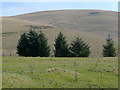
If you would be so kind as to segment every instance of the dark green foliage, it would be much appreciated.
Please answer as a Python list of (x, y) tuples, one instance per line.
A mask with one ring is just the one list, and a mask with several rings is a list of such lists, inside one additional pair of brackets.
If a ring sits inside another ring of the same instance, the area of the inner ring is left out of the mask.
[(44, 57), (48, 57), (50, 54), (50, 48), (47, 42), (48, 41), (46, 37), (45, 38), (45, 34), (43, 34), (40, 30), (39, 39), (39, 48), (38, 49), (39, 53), (38, 51), (39, 56)]
[(71, 43), (70, 52), (71, 50), (71, 57), (88, 57), (90, 54), (90, 46), (86, 45), (88, 44), (86, 43), (81, 39), (78, 37)]
[(65, 39), (65, 36), (60, 32), (55, 40), (55, 46), (54, 44), (55, 48), (55, 57), (68, 57), (70, 54), (67, 42)]
[(116, 51), (114, 47), (114, 43), (109, 34), (108, 37), (106, 40), (106, 45), (103, 45), (103, 49), (104, 47), (103, 52), (103, 56), (106, 57), (115, 57), (116, 55)]
[(37, 34), (35, 31), (31, 30), (27, 33), (23, 33), (21, 36), (21, 37), (18, 42), (17, 49), (17, 54), (21, 56), (27, 56), (25, 57), (30, 56), (35, 57), (40, 56), (41, 57), (45, 57), (49, 56), (50, 52), (50, 49), (47, 43), (47, 40), (45, 36), (41, 31), (40, 34)]
[(29, 55), (28, 52), (29, 48), (28, 50), (29, 41), (28, 43), (28, 37), (26, 33), (24, 33), (20, 36), (22, 37), (18, 40), (17, 50), (17, 54), (19, 54), (21, 56), (28, 56)]
[(35, 31), (31, 30), (30, 30), (28, 34), (26, 35), (28, 35), (28, 39), (29, 45), (27, 46), (28, 50), (29, 56), (36, 57), (38, 56), (38, 52), (39, 44), (38, 38), (39, 38), (37, 33)]

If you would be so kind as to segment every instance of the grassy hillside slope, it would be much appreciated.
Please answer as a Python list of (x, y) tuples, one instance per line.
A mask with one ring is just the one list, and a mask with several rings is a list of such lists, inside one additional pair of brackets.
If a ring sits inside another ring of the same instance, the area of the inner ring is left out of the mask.
[[(5, 56), (9, 56), (11, 52), (12, 54), (12, 55), (16, 56), (16, 49), (17, 41), (19, 37), (23, 32), (27, 32), (31, 27), (38, 27), (35, 30), (39, 32), (41, 30), (45, 33), (49, 41), (49, 43), (51, 47), (51, 54), (53, 54), (53, 50), (54, 48), (53, 43), (54, 45), (54, 40), (58, 33), (61, 31), (65, 34), (69, 44), (74, 38), (78, 36), (82, 38), (91, 46), (91, 56), (101, 56), (102, 50), (102, 46), (105, 41), (105, 37), (106, 38), (108, 34), (110, 34), (115, 42), (115, 46), (117, 50), (117, 48), (118, 38), (117, 40), (118, 33), (118, 29), (117, 22), (118, 24), (117, 18), (118, 20), (117, 14), (118, 16), (117, 12), (106, 11), (96, 10), (59, 10), (57, 11), (48, 11), (38, 12), (26, 14), (15, 16), (3, 18), (3, 28), (2, 26), (3, 34), (3, 53)], [(47, 28), (43, 28), (41, 27), (46, 27), (49, 26), (51, 26)]]
[(116, 32), (118, 27), (116, 27), (118, 22), (117, 12), (104, 11), (100, 10), (59, 10), (57, 11), (47, 11), (39, 12), (28, 14), (21, 15), (15, 16), (13, 16), (14, 18), (26, 20), (31, 21), (33, 21), (45, 24), (52, 24), (58, 27), (63, 27), (71, 29), (79, 30), (80, 31), (82, 30), (87, 31), (92, 33), (105, 34), (115, 32), (112, 34), (117, 35), (117, 33)]

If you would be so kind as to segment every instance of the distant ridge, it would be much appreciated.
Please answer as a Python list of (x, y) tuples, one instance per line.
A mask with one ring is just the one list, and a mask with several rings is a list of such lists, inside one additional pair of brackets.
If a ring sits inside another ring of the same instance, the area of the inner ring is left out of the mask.
[(89, 10), (94, 11), (99, 11), (112, 12), (119, 13), (116, 11), (104, 10), (91, 9), (65, 9), (61, 10), (50, 10), (40, 11), (30, 12), (22, 14), (9, 16), (4, 16), (2, 17), (6, 17), (19, 16), (29, 14), (37, 13), (50, 12), (65, 11), (71, 11), (75, 10), (86, 11), (91, 11)]

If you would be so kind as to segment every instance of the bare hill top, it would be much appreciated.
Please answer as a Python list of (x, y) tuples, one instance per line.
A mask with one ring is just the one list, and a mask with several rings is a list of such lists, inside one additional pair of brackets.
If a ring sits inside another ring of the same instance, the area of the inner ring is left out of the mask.
[(103, 34), (107, 33), (105, 34), (111, 34), (115, 36), (116, 36), (115, 31), (117, 34), (117, 27), (118, 29), (117, 25), (118, 21), (117, 21), (118, 19), (117, 12), (97, 10), (59, 10), (61, 11), (57, 10), (59, 11), (49, 11), (39, 12), (27, 14), (22, 15), (14, 16), (14, 18), (26, 20), (40, 23), (45, 24), (51, 24), (58, 27), (67, 28), (71, 29), (80, 30), (78, 31), (82, 30), (93, 33)]

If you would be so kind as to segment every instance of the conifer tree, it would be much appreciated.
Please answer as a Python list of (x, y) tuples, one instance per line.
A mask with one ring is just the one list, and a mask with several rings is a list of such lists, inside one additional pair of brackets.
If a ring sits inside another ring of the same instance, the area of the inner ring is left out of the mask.
[(29, 45), (26, 47), (30, 48), (28, 50), (29, 56), (35, 57), (39, 56), (38, 55), (39, 41), (38, 38), (39, 38), (37, 33), (33, 30), (30, 30), (28, 34), (26, 35), (28, 35), (28, 39)]
[(20, 39), (18, 40), (17, 49), (17, 54), (21, 56), (24, 56), (29, 57), (27, 56), (36, 57), (38, 56), (43, 57), (48, 57), (50, 54), (50, 49), (47, 42), (47, 38), (45, 36), (41, 31), (40, 34), (36, 33), (34, 30), (30, 30), (28, 33), (24, 33), (22, 34)]
[(88, 46), (88, 44), (84, 42), (81, 38), (77, 37), (74, 41), (72, 41), (70, 49), (71, 53), (71, 57), (88, 57), (90, 54), (90, 46)]
[(69, 55), (70, 54), (68, 45), (66, 39), (65, 41), (65, 36), (60, 32), (55, 40), (55, 45), (54, 43), (55, 49), (55, 57), (68, 57)]
[(28, 50), (29, 41), (28, 43), (28, 37), (26, 33), (24, 33), (20, 36), (22, 37), (18, 40), (17, 49), (17, 54), (19, 54), (21, 56), (26, 56), (26, 58), (29, 54), (28, 53), (29, 48)]
[(106, 40), (106, 44), (104, 45), (103, 46), (103, 57), (115, 57), (116, 55), (116, 51), (114, 47), (114, 43), (109, 34), (108, 37)]
[(42, 31), (40, 31), (39, 38), (39, 45), (38, 52), (39, 50), (38, 54), (39, 52), (39, 56), (44, 57), (48, 57), (50, 54), (50, 48), (48, 44), (48, 40), (45, 35), (45, 34), (42, 33)]

